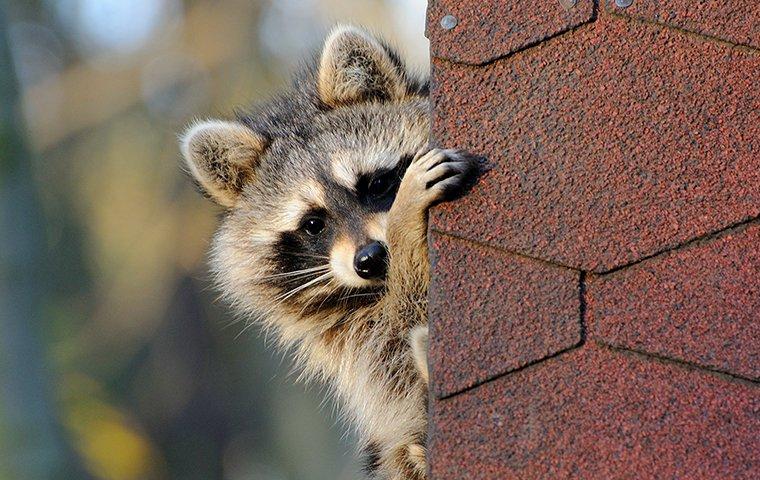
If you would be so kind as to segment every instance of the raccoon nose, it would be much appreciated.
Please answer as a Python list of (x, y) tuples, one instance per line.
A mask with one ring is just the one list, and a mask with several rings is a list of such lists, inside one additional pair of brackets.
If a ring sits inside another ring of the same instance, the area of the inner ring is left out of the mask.
[(387, 269), (387, 250), (384, 244), (378, 241), (374, 241), (360, 249), (356, 254), (354, 260), (354, 267), (357, 274), (364, 279), (376, 279), (384, 277)]

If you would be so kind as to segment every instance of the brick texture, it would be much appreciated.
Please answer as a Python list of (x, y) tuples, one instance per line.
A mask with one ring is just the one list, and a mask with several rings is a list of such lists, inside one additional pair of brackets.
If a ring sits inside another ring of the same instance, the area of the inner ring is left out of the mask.
[[(468, 196), (431, 212), (433, 276), (430, 297), (432, 395), (429, 438), (431, 473), (433, 479), (590, 478), (757, 478), (760, 473), (760, 69), (760, 8), (756, 2), (634, 0), (626, 9), (612, 1), (440, 0), (429, 3), (428, 30), (433, 56), (433, 137), (437, 144), (467, 149), (486, 158), (492, 167)], [(443, 15), (456, 16), (456, 26), (448, 30), (439, 25)]]

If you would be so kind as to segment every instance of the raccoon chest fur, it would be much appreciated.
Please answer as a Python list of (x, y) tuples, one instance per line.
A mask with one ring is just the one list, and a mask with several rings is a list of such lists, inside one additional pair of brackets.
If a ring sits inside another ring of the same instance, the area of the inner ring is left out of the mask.
[[(415, 364), (409, 344), (409, 327), (396, 330), (357, 332), (346, 333), (348, 338), (333, 337), (331, 333), (328, 338), (317, 340), (320, 344), (306, 347), (309, 353), (309, 362), (314, 364), (314, 368), (323, 370), (342, 401), (352, 414), (361, 437), (368, 442), (380, 442), (388, 445), (398, 442), (400, 446), (410, 442), (424, 444), (425, 418), (427, 386)], [(374, 322), (369, 321), (366, 328), (372, 328)]]

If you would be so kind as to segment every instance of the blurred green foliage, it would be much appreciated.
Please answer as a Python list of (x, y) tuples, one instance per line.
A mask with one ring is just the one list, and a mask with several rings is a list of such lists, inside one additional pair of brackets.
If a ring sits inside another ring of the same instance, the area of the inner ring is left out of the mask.
[(0, 293), (0, 479), (83, 478), (112, 479), (351, 479), (359, 477), (351, 436), (337, 422), (333, 406), (318, 388), (295, 384), (289, 361), (254, 334), (237, 336), (243, 326), (217, 301), (206, 272), (205, 253), (220, 211), (198, 195), (181, 171), (175, 135), (194, 116), (222, 116), (270, 94), (285, 80), (299, 58), (312, 52), (335, 20), (359, 22), (379, 30), (403, 45), (421, 69), (426, 67), (427, 44), (422, 36), (425, 2), (393, 0), (227, 0), (223, 1), (137, 0), (0, 0)]

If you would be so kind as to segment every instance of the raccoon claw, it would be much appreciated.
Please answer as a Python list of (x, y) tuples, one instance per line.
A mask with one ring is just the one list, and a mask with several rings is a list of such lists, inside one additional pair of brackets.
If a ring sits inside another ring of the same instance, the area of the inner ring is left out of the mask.
[(438, 190), (444, 193), (444, 198), (446, 192), (453, 190), (462, 185), (469, 171), (473, 167), (468, 162), (462, 161), (451, 161), (442, 163), (430, 168), (427, 173), (428, 182), (426, 184), (426, 189), (431, 190)]
[(407, 193), (421, 203), (421, 207), (426, 208), (438, 202), (454, 199), (468, 188), (477, 171), (477, 163), (474, 158), (458, 150), (449, 150), (433, 149), (418, 153), (404, 176), (400, 192)]

